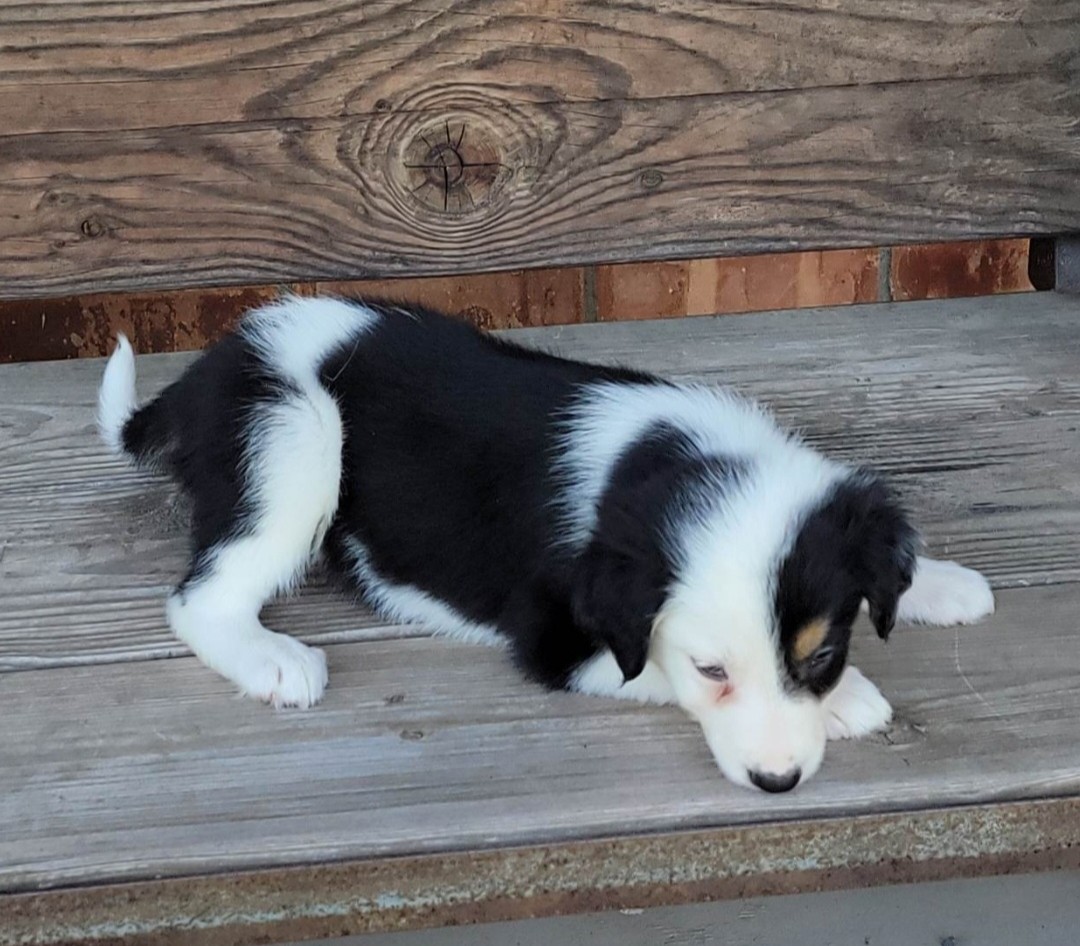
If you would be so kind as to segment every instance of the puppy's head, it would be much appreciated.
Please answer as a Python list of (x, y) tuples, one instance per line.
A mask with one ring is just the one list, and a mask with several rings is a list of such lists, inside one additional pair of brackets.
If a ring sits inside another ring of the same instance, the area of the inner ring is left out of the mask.
[[(718, 765), (731, 782), (774, 792), (789, 790), (815, 773), (823, 760), (827, 736), (821, 701), (838, 682), (845, 666), (853, 624), (863, 600), (868, 602), (872, 624), (884, 639), (895, 622), (899, 597), (911, 583), (918, 539), (900, 507), (880, 480), (858, 472), (820, 489), (815, 496), (794, 499), (754, 487), (658, 543), (643, 537), (615, 548), (594, 541), (580, 564), (576, 616), (611, 649), (627, 681), (636, 677), (652, 659), (666, 676), (680, 705), (700, 723)], [(658, 548), (681, 546), (680, 552), (664, 555)]]

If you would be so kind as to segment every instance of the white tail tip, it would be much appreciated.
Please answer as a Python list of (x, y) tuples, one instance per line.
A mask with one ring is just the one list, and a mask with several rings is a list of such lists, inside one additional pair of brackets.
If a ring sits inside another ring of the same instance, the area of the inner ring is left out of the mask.
[(115, 454), (123, 454), (123, 427), (137, 408), (135, 359), (132, 347), (124, 335), (119, 332), (116, 348), (107, 363), (99, 391), (98, 402), (98, 424), (102, 439)]

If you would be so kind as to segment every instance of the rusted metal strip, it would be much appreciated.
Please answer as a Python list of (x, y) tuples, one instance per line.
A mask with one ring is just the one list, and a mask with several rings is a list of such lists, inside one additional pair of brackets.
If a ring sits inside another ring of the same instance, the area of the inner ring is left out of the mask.
[(0, 896), (0, 945), (37, 946), (78, 943), (230, 946), (681, 903), (1042, 870), (1080, 868), (1080, 798), (1069, 798), (835, 819), (766, 824), (507, 849), (486, 850), (146, 881), (134, 883)]

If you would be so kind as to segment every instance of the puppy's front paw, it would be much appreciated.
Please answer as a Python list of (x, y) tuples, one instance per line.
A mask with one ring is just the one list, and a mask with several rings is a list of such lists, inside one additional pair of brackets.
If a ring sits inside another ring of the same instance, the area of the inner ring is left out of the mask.
[(306, 645), (286, 635), (264, 630), (246, 641), (234, 664), (225, 675), (238, 685), (243, 694), (267, 702), (276, 708), (287, 707), (307, 708), (316, 704), (321, 699), (328, 681), (326, 658), (323, 651)]
[(876, 686), (855, 667), (847, 666), (835, 687), (822, 702), (827, 738), (831, 740), (860, 738), (871, 733), (882, 730), (887, 726), (892, 716), (892, 708)]
[(908, 623), (944, 626), (973, 623), (993, 613), (995, 607), (993, 594), (988, 582), (980, 573), (950, 561), (940, 561), (919, 557), (911, 586), (899, 600), (898, 619)]

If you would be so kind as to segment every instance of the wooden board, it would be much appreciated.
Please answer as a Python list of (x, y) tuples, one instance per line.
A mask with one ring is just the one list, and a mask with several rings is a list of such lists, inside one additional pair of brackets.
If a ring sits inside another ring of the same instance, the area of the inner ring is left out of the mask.
[(39, 670), (5, 675), (0, 686), (0, 825), (0, 890), (514, 845), (795, 818), (832, 816), (1080, 794), (1080, 692), (1077, 587), (1068, 585), (1001, 592), (997, 617), (985, 625), (958, 630), (904, 629), (885, 647), (866, 625), (858, 636), (854, 660), (894, 702), (899, 718), (887, 736), (832, 746), (821, 774), (794, 793), (773, 798), (734, 787), (720, 776), (698, 728), (675, 708), (645, 708), (619, 701), (545, 692), (522, 683), (499, 651), (430, 639), (339, 644), (328, 648), (331, 684), (323, 704), (314, 712), (280, 712), (234, 697), (232, 688), (192, 659)]
[(208, 283), (450, 273), (484, 269), (1080, 230), (1080, 161), (1074, 131), (1080, 108), (1075, 36), (1080, 29), (1079, 0), (938, 0), (917, 4), (866, 1), (587, 3), (574, 0), (416, 0), (345, 5), (322, 0), (287, 0), (268, 7), (227, 2), (169, 4), (60, 2), (33, 9), (17, 0), (0, 0), (0, 31), (6, 38), (0, 83), (0, 292), (7, 297)]
[[(809, 440), (845, 460), (872, 463), (893, 475), (923, 523), (932, 552), (982, 568), (1000, 588), (1080, 581), (1080, 377), (1080, 302), (1052, 294), (1027, 294), (990, 299), (796, 312), (730, 318), (583, 326), (513, 333), (512, 338), (564, 354), (627, 363), (678, 377), (698, 377), (733, 385), (768, 402), (787, 424), (804, 427)], [(0, 670), (169, 656), (185, 653), (164, 627), (161, 603), (183, 571), (186, 552), (183, 511), (164, 484), (107, 456), (94, 431), (93, 413), (102, 362), (84, 361), (4, 367), (0, 376)], [(293, 601), (273, 607), (267, 621), (313, 641), (330, 642), (423, 633), (385, 627), (318, 584)], [(191, 356), (140, 357), (140, 389), (145, 397), (174, 377)]]
[[(275, 607), (274, 623), (328, 643), (331, 683), (324, 703), (310, 712), (276, 712), (233, 696), (230, 686), (168, 642), (159, 619), (160, 598), (183, 557), (182, 514), (163, 487), (106, 457), (93, 439), (91, 407), (100, 361), (0, 368), (0, 661), (0, 904), (0, 945), (105, 939), (118, 943), (244, 943), (575, 911), (1080, 865), (1080, 642), (1078, 364), (1080, 300), (1034, 294), (1006, 298), (520, 332), (517, 339), (553, 350), (650, 367), (675, 376), (725, 380), (766, 397), (786, 419), (799, 418), (817, 443), (891, 468), (923, 515), (933, 548), (987, 568), (998, 588), (998, 613), (981, 626), (956, 629), (902, 628), (885, 647), (865, 626), (854, 640), (854, 660), (890, 697), (898, 715), (887, 734), (831, 747), (820, 776), (788, 796), (766, 796), (735, 788), (719, 777), (699, 731), (679, 711), (543, 691), (521, 681), (503, 654), (376, 623), (322, 590)], [(172, 378), (189, 355), (140, 358), (145, 393)]]

